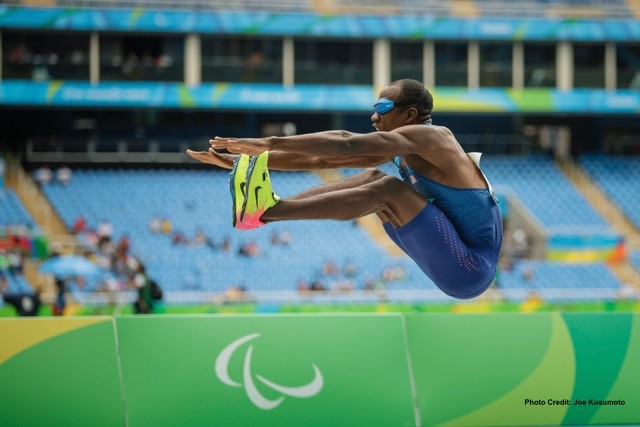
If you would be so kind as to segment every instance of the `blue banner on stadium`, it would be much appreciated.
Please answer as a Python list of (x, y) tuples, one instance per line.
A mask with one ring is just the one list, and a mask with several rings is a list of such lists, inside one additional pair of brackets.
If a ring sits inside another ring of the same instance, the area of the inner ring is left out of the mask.
[(436, 39), (523, 40), (630, 41), (640, 41), (640, 20), (585, 20), (548, 18), (504, 19), (477, 18), (473, 19), (447, 18), (421, 15), (386, 16), (341, 15), (331, 16), (317, 14), (186, 10), (109, 9), (36, 8), (0, 6), (0, 28), (52, 29), (56, 30), (168, 32), (182, 33), (304, 36)]
[[(177, 83), (135, 82), (115, 82), (95, 84), (73, 81), (34, 82), (23, 80), (5, 80), (0, 83), (0, 105), (72, 107), (100, 107), (133, 108), (140, 107), (186, 109), (223, 109), (279, 111), (370, 111), (377, 95), (373, 86), (300, 85), (290, 87), (274, 84), (259, 84), (207, 83), (192, 87)], [(519, 90), (490, 88), (471, 90), (456, 88), (438, 88), (431, 90), (436, 98), (436, 112), (475, 112), (510, 113), (517, 112), (562, 113), (637, 114), (640, 110), (640, 91), (615, 91), (579, 89), (567, 92), (549, 89), (531, 89)]]

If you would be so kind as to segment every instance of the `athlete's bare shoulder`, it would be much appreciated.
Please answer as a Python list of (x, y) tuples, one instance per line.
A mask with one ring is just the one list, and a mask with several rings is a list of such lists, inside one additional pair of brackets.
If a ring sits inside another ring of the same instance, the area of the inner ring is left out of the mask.
[(394, 130), (415, 143), (416, 150), (413, 154), (420, 156), (440, 169), (448, 167), (452, 163), (460, 159), (464, 152), (456, 140), (453, 134), (447, 127), (432, 125), (409, 125), (403, 126)]
[(449, 145), (456, 140), (453, 134), (447, 127), (434, 125), (415, 124), (417, 125), (408, 125), (397, 128), (392, 132), (397, 132), (409, 139), (416, 140), (423, 142), (429, 143), (429, 145)]

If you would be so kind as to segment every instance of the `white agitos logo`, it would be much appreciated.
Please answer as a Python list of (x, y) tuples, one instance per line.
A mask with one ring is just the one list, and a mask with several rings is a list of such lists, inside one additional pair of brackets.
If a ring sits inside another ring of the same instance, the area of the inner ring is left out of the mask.
[(270, 410), (275, 408), (280, 405), (286, 396), (301, 398), (309, 398), (314, 396), (322, 390), (324, 384), (322, 374), (316, 365), (312, 364), (314, 371), (314, 377), (312, 381), (305, 385), (296, 387), (289, 387), (278, 384), (266, 379), (260, 375), (256, 374), (256, 378), (261, 382), (272, 389), (282, 394), (279, 398), (272, 400), (265, 398), (256, 387), (253, 379), (253, 375), (251, 371), (251, 361), (253, 346), (249, 346), (245, 354), (243, 369), (243, 382), (242, 384), (231, 379), (229, 375), (228, 368), (229, 362), (235, 351), (243, 344), (260, 336), (258, 332), (240, 338), (234, 341), (223, 349), (217, 358), (215, 364), (215, 372), (220, 381), (227, 385), (235, 387), (244, 387), (250, 400), (259, 408), (265, 410)]

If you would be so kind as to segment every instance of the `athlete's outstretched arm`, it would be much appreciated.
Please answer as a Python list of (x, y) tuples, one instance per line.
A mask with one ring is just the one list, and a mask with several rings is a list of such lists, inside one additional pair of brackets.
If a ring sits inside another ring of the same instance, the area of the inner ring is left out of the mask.
[(439, 156), (443, 155), (443, 149), (457, 149), (453, 135), (448, 129), (440, 126), (406, 125), (389, 132), (379, 131), (366, 134), (355, 134), (344, 131), (331, 131), (285, 137), (251, 138), (232, 139), (216, 137), (211, 144), (213, 148), (226, 148), (231, 152), (255, 155), (268, 150), (274, 150), (308, 156), (316, 156), (322, 158), (344, 158), (356, 156), (389, 158), (400, 155), (415, 154), (421, 155), (437, 166)]
[[(290, 153), (279, 151), (270, 151), (269, 165), (270, 169), (285, 171), (296, 171), (326, 169), (346, 167), (361, 168), (378, 166), (386, 162), (387, 159), (376, 157), (368, 157), (364, 156), (348, 158), (322, 158), (315, 156), (307, 156), (294, 153)], [(231, 169), (237, 154), (216, 152), (212, 147), (207, 151), (197, 151), (187, 150), (187, 154), (191, 157), (201, 162), (210, 164), (227, 169)]]

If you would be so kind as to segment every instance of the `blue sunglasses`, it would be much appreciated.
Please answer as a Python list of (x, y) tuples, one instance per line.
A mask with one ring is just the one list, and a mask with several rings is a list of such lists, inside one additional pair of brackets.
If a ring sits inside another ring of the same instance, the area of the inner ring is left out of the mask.
[(375, 113), (380, 114), (378, 115), (383, 115), (387, 113), (396, 107), (400, 107), (409, 105), (409, 103), (395, 103), (388, 99), (384, 98), (380, 98), (375, 103), (373, 108)]

